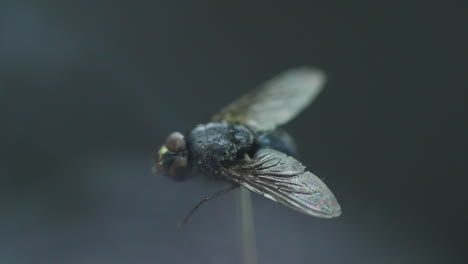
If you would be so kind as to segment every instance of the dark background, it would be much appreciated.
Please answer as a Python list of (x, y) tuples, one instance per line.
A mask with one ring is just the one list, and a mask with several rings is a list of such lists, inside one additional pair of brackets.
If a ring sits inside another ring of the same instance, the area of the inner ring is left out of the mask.
[(342, 204), (343, 216), (333, 221), (307, 217), (258, 196), (254, 197), (259, 263), (461, 263), (466, 244), (468, 214), (466, 188), (467, 166), (467, 73), (466, 3), (444, 1), (340, 1), (273, 2), (269, 1), (224, 2), (218, 1), (94, 1), (2, 1), (0, 5), (0, 176), (0, 263), (241, 263), (240, 217), (236, 204), (238, 193), (231, 193), (202, 207), (187, 226), (179, 229), (175, 224), (198, 200), (220, 187), (196, 181), (179, 184), (151, 174), (152, 157), (169, 133), (205, 121), (220, 108), (270, 77), (293, 66), (308, 65), (320, 67), (328, 73), (329, 81), (325, 90), (315, 103), (287, 126), (299, 144), (303, 163), (327, 182)]

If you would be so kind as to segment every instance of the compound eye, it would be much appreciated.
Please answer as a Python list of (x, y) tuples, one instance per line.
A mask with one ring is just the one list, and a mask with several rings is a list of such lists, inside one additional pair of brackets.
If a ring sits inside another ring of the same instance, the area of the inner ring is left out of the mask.
[(170, 176), (177, 180), (182, 180), (185, 174), (185, 170), (187, 167), (188, 162), (187, 158), (183, 157), (179, 157), (175, 159), (170, 168), (169, 173)]
[(174, 132), (170, 134), (165, 143), (166, 146), (169, 151), (174, 152), (180, 152), (184, 150), (185, 150), (186, 146), (186, 141), (185, 143), (184, 136), (179, 132)]

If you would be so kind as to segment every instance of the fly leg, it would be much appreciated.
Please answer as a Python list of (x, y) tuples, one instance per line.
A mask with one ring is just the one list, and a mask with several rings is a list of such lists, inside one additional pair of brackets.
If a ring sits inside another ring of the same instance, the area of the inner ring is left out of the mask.
[(194, 206), (190, 212), (184, 218), (179, 221), (178, 225), (179, 227), (183, 225), (188, 222), (189, 219), (196, 210), (204, 203), (212, 199), (216, 198), (233, 190), (240, 186), (236, 184), (237, 185), (233, 185), (226, 189), (213, 193), (212, 193), (207, 196)]

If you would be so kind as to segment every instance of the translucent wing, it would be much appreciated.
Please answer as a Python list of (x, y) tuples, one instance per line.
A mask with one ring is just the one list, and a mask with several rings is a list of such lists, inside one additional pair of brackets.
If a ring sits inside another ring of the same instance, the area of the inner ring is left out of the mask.
[(271, 149), (263, 149), (258, 151), (251, 161), (232, 169), (235, 175), (234, 177), (241, 185), (254, 192), (302, 213), (323, 218), (333, 218), (341, 215), (341, 207), (333, 194), (325, 184), (315, 175), (305, 170), (305, 167), (298, 161), (293, 158), (282, 153)]
[(310, 68), (303, 67), (287, 71), (268, 81), (261, 86), (229, 105), (211, 119), (214, 121), (219, 121), (224, 120), (235, 123), (241, 123), (257, 130), (270, 130), (289, 121), (302, 111), (320, 92), (325, 81), (325, 75), (321, 71)]

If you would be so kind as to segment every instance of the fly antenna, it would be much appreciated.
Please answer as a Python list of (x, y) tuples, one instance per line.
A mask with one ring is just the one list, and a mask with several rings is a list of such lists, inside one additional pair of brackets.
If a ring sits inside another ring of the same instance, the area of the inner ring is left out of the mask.
[(238, 185), (233, 185), (228, 188), (217, 192), (215, 192), (210, 194), (196, 204), (184, 218), (179, 221), (178, 225), (179, 227), (187, 223), (190, 218), (197, 209), (204, 203), (208, 201), (218, 197), (231, 191), (240, 186)]

